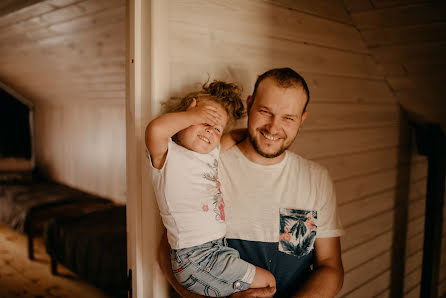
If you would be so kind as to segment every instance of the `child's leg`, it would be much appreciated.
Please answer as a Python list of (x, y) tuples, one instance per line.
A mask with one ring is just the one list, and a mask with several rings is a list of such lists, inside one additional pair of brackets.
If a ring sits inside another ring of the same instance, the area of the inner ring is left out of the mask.
[(276, 287), (276, 281), (272, 273), (269, 272), (269, 271), (262, 268), (256, 266), (256, 272), (252, 284), (251, 282), (250, 288), (259, 288), (272, 287)]

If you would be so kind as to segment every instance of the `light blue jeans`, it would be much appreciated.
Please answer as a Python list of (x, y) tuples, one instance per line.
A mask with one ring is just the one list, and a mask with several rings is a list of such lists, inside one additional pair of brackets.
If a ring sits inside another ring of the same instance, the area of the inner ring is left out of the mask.
[(235, 292), (247, 290), (252, 282), (255, 274), (255, 266), (241, 259), (237, 250), (227, 246), (226, 239), (220, 239), (205, 243), (201, 245), (188, 248), (171, 250), (171, 258), (172, 268), (174, 275), (180, 284), (190, 291), (202, 295), (212, 297), (217, 297), (228, 296)]

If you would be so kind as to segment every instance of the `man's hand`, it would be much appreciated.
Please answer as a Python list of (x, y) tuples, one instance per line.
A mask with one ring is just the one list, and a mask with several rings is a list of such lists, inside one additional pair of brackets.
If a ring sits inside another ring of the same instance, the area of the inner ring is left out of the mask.
[(232, 298), (246, 298), (259, 297), (263, 298), (264, 297), (268, 298), (273, 297), (276, 291), (276, 288), (269, 287), (267, 288), (255, 288), (242, 291), (235, 293), (230, 296)]

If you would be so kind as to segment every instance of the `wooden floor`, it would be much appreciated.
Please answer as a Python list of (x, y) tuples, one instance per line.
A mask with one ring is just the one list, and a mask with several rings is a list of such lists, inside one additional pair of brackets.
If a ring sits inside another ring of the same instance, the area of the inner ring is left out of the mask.
[(59, 265), (58, 270), (61, 276), (52, 276), (49, 265), (50, 259), (45, 250), (44, 245), (41, 239), (35, 239), (35, 261), (30, 261), (27, 256), (27, 241), (26, 236), (18, 233), (0, 224), (0, 298), (19, 297), (31, 297), (35, 298), (50, 297), (61, 297), (106, 298), (107, 296), (101, 291), (81, 280), (68, 270)]

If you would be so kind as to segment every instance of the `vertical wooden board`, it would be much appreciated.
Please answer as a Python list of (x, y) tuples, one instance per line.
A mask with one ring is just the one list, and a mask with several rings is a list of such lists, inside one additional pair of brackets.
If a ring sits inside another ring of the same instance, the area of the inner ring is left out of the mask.
[(424, 3), (419, 5), (407, 5), (363, 12), (353, 13), (352, 18), (353, 22), (355, 23), (359, 30), (366, 30), (370, 29), (403, 26), (417, 25), (426, 24), (445, 21), (446, 15), (442, 10), (435, 7), (430, 3)]
[(328, 48), (262, 35), (253, 35), (223, 31), (208, 31), (205, 26), (192, 26), (187, 24), (170, 22), (169, 34), (171, 38), (170, 57), (173, 63), (189, 61), (191, 65), (202, 64), (206, 65), (215, 64), (214, 67), (221, 68), (229, 64), (249, 69), (253, 67), (259, 67), (265, 69), (288, 66), (293, 68), (300, 72), (310, 72), (368, 78), (382, 78), (380, 68), (370, 55), (359, 54)]
[(364, 30), (361, 32), (364, 39), (368, 46), (372, 47), (396, 44), (411, 43), (434, 42), (436, 41), (440, 42), (446, 40), (446, 23), (435, 23), (431, 24), (390, 28), (371, 30)]
[(304, 0), (266, 0), (266, 1), (275, 5), (279, 5), (286, 8), (293, 9), (299, 11), (304, 12), (321, 17), (321, 18), (335, 20), (344, 23), (351, 23), (351, 19), (349, 15), (345, 9), (342, 0), (321, 0), (313, 1), (309, 2)]
[(347, 250), (342, 253), (342, 259), (345, 272), (349, 272), (354, 269), (362, 265), (372, 259), (378, 256), (391, 249), (392, 243), (392, 231), (388, 231), (383, 233), (375, 238), (373, 238), (366, 242), (357, 246), (351, 248)]
[(291, 150), (309, 159), (313, 159), (350, 153), (369, 151), (398, 146), (398, 126), (389, 126), (391, 127), (375, 128), (353, 129), (313, 131), (301, 131), (291, 148)]
[(385, 273), (390, 268), (391, 264), (391, 252), (387, 252), (372, 260), (352, 271), (346, 274), (345, 274), (343, 287), (341, 291), (338, 295), (342, 297), (343, 296), (358, 288), (361, 285), (363, 285), (375, 278)]
[(173, 0), (170, 6), (169, 21), (181, 24), (192, 24), (199, 27), (207, 26), (204, 28), (209, 31), (222, 31), (234, 34), (269, 36), (276, 38), (325, 46), (360, 52), (366, 52), (366, 48), (359, 33), (353, 26), (332, 21), (274, 5), (264, 1), (257, 1), (247, 0), (243, 1), (229, 0), (223, 3), (200, 0), (178, 1)]
[[(344, 250), (348, 250), (367, 241), (392, 230), (393, 226), (393, 221), (394, 211), (384, 213), (380, 214), (372, 218), (362, 222), (360, 222), (345, 229), (346, 233), (341, 239), (341, 243)], [(377, 229), (376, 227), (382, 227), (381, 229)]]
[(391, 271), (387, 270), (371, 280), (368, 281), (363, 285), (342, 297), (348, 298), (365, 297), (376, 297), (384, 291), (390, 287), (391, 277)]

